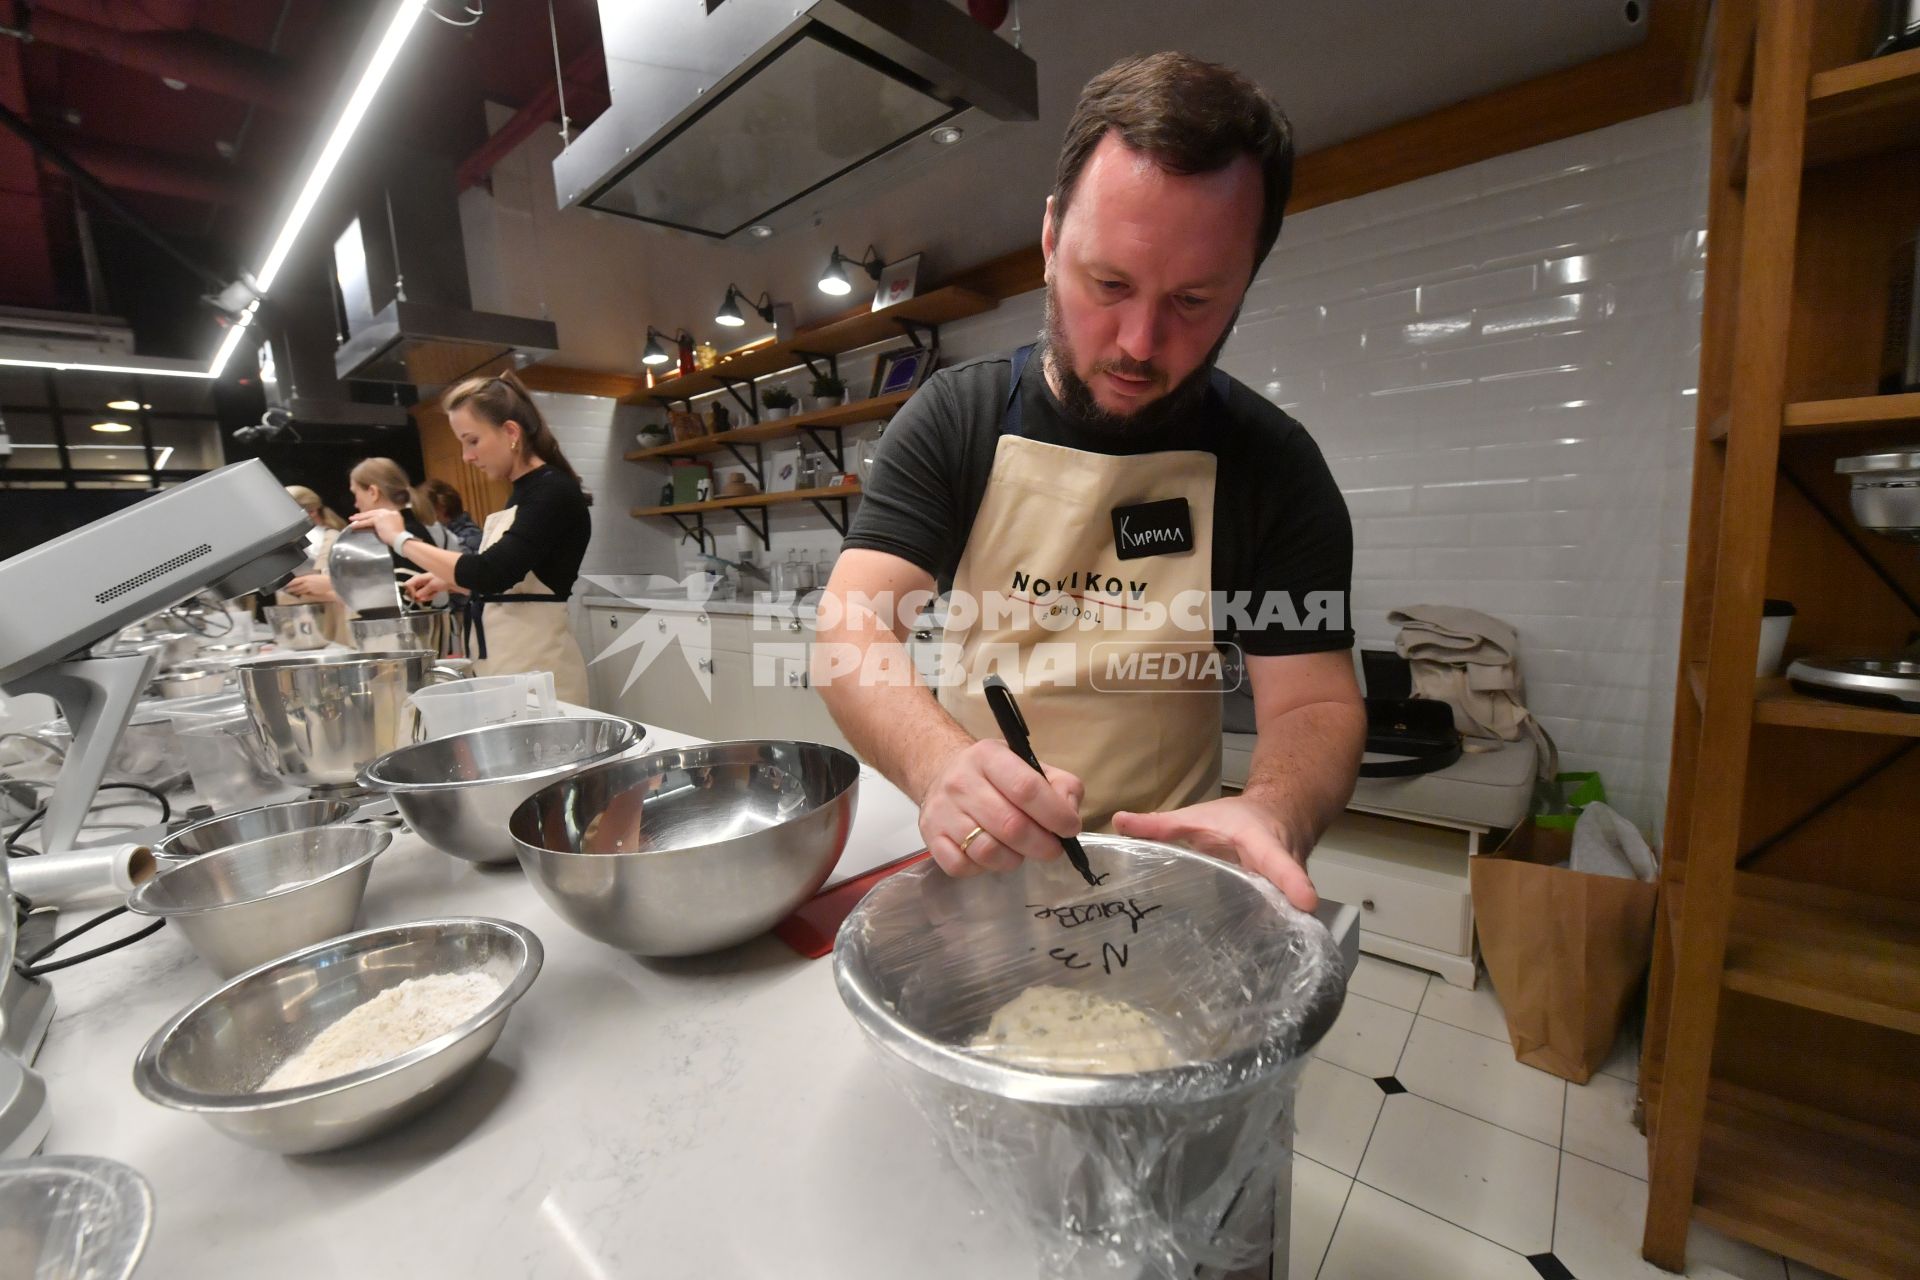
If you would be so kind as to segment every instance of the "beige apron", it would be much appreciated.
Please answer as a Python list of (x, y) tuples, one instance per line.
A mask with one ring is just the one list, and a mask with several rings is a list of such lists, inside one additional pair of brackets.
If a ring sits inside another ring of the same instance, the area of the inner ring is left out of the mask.
[[(557, 698), (585, 707), (590, 699), (585, 663), (570, 623), (566, 602), (514, 602), (494, 597), (482, 597), (491, 601), (482, 605), (486, 658), (474, 658), (475, 675), (511, 674), (551, 670)], [(509, 507), (486, 517), (480, 551), (493, 546), (512, 527), (519, 508)], [(553, 592), (530, 572), (503, 596), (527, 595), (546, 596)]]
[[(940, 703), (976, 739), (1002, 736), (980, 689), (984, 677), (997, 671), (1016, 693), (1039, 760), (1080, 776), (1087, 788), (1080, 814), (1089, 831), (1107, 831), (1115, 811), (1157, 812), (1218, 798), (1220, 777), (1221, 705), (1217, 668), (1207, 669), (1204, 656), (1215, 652), (1206, 601), (1211, 581), (1215, 457), (1195, 450), (1112, 457), (1034, 441), (1008, 431), (998, 441), (989, 483), (955, 574), (953, 591), (978, 601), (995, 592), (1014, 606), (1010, 619), (982, 613), (944, 638), (958, 647), (965, 683), (949, 680), (940, 689)], [(1193, 529), (1190, 551), (1119, 560), (1112, 514), (1115, 509), (1177, 497), (1186, 499)], [(1196, 616), (1172, 607), (1181, 593), (1199, 593), (1198, 628), (1180, 626)], [(1151, 602), (1163, 606), (1158, 624), (1148, 629)], [(1129, 625), (1108, 625), (1118, 611)], [(1014, 380), (1017, 401), (1021, 359)]]

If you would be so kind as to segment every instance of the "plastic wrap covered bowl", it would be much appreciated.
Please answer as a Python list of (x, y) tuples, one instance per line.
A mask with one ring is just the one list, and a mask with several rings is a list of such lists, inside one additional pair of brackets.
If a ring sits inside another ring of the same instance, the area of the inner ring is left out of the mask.
[(1322, 922), (1295, 909), (1264, 879), (1233, 865), (1174, 846), (1108, 836), (1084, 836), (1082, 842), (1101, 884), (1090, 888), (1064, 860), (1025, 863), (1014, 873), (953, 879), (927, 861), (880, 882), (844, 922), (835, 944), (835, 980), (844, 1003), (973, 1183), (1004, 1219), (1022, 1223), (1038, 1242), (1046, 1274), (1124, 1264), (1165, 1277), (1246, 1266), (1271, 1249), (1271, 1198), (1291, 1140), (1293, 1094), (1306, 1056), (1337, 1017), (1345, 995), (1345, 971), (1336, 943)]

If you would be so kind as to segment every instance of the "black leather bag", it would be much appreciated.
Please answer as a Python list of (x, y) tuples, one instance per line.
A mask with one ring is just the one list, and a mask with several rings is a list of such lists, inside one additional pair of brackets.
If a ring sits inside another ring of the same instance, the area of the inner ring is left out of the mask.
[(1386, 698), (1367, 697), (1365, 704), (1368, 722), (1365, 749), (1370, 755), (1385, 755), (1397, 758), (1362, 762), (1358, 773), (1362, 777), (1383, 778), (1415, 776), (1444, 769), (1458, 760), (1464, 751), (1461, 736), (1454, 725), (1452, 705), (1443, 701), (1414, 697)]

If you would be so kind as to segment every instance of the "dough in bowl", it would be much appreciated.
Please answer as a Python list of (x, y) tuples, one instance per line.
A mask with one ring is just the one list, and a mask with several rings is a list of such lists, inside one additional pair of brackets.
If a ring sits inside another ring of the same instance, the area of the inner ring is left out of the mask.
[(1084, 991), (1051, 985), (1037, 985), (1022, 992), (993, 1013), (987, 1028), (969, 1043), (974, 1050), (1009, 1064), (1071, 1073), (1124, 1074), (1170, 1068), (1184, 1061), (1161, 1028), (1146, 1014), (1127, 1003)]

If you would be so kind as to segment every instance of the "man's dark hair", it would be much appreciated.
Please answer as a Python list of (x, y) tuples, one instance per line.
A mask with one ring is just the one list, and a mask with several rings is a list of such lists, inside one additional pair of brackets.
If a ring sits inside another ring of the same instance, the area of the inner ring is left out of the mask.
[(1245, 153), (1260, 166), (1266, 198), (1255, 245), (1254, 267), (1256, 271), (1277, 240), (1292, 180), (1293, 147), (1290, 123), (1276, 104), (1256, 85), (1230, 69), (1176, 51), (1124, 58), (1086, 84), (1063, 139), (1052, 196), (1055, 232), (1065, 214), (1080, 173), (1102, 138), (1112, 129), (1128, 148), (1149, 155), (1163, 170), (1180, 175), (1208, 173), (1224, 168)]

